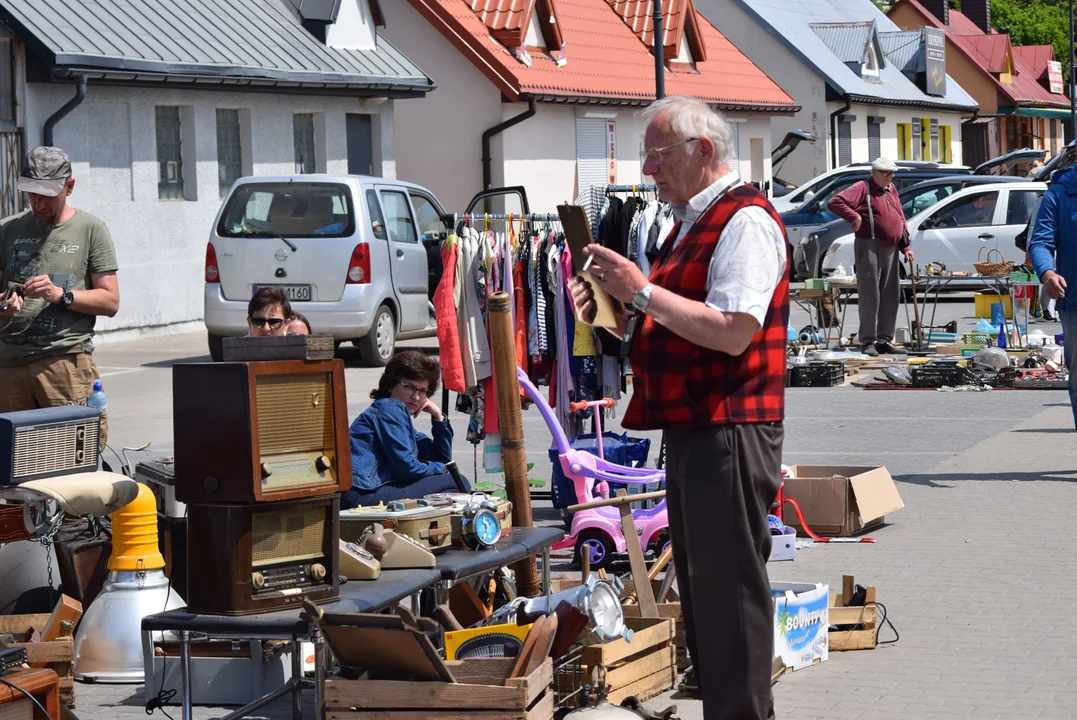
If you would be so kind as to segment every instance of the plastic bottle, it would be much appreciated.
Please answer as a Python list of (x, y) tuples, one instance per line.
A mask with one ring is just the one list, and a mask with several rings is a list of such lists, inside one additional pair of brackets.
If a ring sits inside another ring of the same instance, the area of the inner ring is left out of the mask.
[(98, 408), (103, 416), (107, 413), (107, 399), (102, 387), (101, 380), (94, 380), (93, 391), (87, 400), (87, 407)]

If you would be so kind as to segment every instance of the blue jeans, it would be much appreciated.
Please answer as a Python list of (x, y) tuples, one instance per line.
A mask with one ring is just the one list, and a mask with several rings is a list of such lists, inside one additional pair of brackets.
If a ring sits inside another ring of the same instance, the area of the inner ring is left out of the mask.
[[(370, 506), (395, 500), (418, 499), (430, 494), (450, 492), (459, 492), (449, 472), (424, 477), (412, 483), (384, 484), (373, 490), (363, 490), (353, 487), (342, 494), (340, 506), (342, 510), (354, 508), (358, 506)], [(461, 476), (464, 484), (470, 493), (471, 485), (465, 476)]]
[(1077, 428), (1077, 374), (1075, 370), (1077, 366), (1077, 310), (1063, 309), (1059, 313), (1064, 335), (1063, 353), (1066, 367), (1069, 372), (1069, 396), (1074, 415), (1074, 423)]

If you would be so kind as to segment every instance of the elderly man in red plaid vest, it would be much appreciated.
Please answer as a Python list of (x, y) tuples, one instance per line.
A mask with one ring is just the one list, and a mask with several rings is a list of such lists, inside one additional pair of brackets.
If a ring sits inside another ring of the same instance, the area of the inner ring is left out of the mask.
[[(766, 517), (779, 487), (783, 432), (786, 331), (789, 314), (787, 242), (781, 220), (764, 195), (741, 180), (728, 161), (734, 156), (733, 135), (725, 120), (700, 100), (672, 96), (647, 108), (645, 174), (653, 177), (662, 197), (672, 203), (677, 223), (663, 242), (648, 279), (632, 261), (595, 244), (590, 274), (595, 284), (631, 308), (616, 330), (628, 338), (634, 390), (622, 426), (639, 430), (664, 430), (667, 449), (667, 499), (674, 556), (690, 653), (707, 720), (773, 717), (771, 670), (773, 647), (773, 607), (766, 564), (772, 542)], [(578, 277), (569, 283), (580, 316), (594, 317), (593, 287)]]

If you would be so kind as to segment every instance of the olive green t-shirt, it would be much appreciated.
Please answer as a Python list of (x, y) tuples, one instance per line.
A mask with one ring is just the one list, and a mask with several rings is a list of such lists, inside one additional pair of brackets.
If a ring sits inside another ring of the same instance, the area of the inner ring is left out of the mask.
[[(6, 291), (10, 283), (24, 283), (33, 277), (47, 273), (55, 285), (65, 290), (79, 291), (92, 288), (91, 274), (117, 271), (117, 263), (112, 239), (103, 221), (76, 208), (73, 217), (52, 227), (46, 236), (39, 219), (30, 211), (6, 218), (0, 225), (0, 290)], [(92, 352), (95, 317), (52, 304), (40, 298), (24, 298), (24, 308), (12, 318), (0, 318), (0, 368), (22, 365), (44, 356), (81, 351)]]

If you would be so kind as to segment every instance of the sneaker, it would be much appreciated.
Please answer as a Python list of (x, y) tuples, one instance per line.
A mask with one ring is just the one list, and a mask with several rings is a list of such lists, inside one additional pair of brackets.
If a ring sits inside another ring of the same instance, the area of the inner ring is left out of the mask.
[(1043, 311), (1043, 319), (1048, 322), (1054, 322), (1058, 319), (1056, 314), (1051, 312), (1045, 308)]
[(860, 351), (864, 354), (871, 357), (877, 357), (879, 353), (874, 343), (866, 343), (861, 346)]
[(689, 667), (686, 671), (683, 679), (678, 685), (678, 691), (683, 695), (689, 698), (700, 699), (698, 679), (694, 667)]
[(891, 355), (900, 354), (906, 354), (906, 351), (902, 348), (898, 348), (888, 341), (874, 343), (876, 350), (881, 354)]

